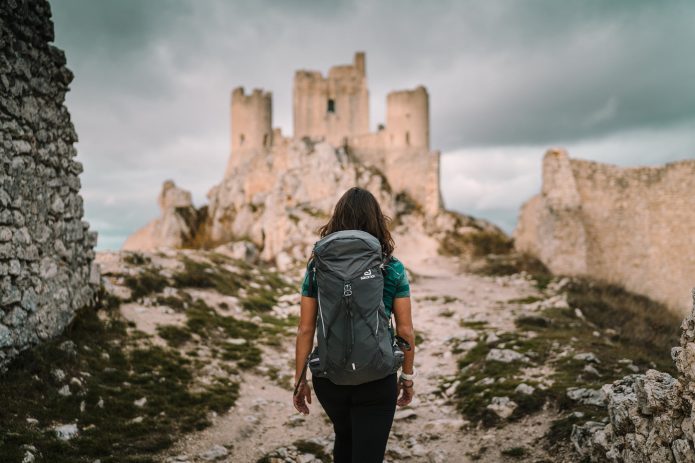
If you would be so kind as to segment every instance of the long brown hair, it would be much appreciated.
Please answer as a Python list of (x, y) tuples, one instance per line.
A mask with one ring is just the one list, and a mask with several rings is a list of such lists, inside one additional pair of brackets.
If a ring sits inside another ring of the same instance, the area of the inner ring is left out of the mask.
[(335, 206), (333, 214), (327, 223), (318, 229), (321, 238), (339, 230), (361, 230), (369, 233), (374, 236), (380, 241), (385, 263), (389, 260), (395, 247), (395, 243), (388, 229), (388, 225), (392, 219), (383, 213), (378, 202), (371, 192), (365, 189), (357, 187), (352, 187), (344, 193)]

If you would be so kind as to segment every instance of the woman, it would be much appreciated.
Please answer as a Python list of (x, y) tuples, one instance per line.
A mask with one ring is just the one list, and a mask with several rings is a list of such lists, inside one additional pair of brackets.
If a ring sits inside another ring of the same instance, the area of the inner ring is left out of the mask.
[[(395, 411), (396, 405), (405, 406), (413, 399), (414, 355), (414, 335), (412, 323), (409, 284), (403, 264), (392, 255), (395, 245), (387, 227), (390, 218), (384, 215), (375, 197), (365, 189), (355, 187), (350, 189), (340, 198), (328, 223), (319, 229), (321, 238), (339, 230), (360, 230), (370, 233), (380, 241), (385, 262), (383, 301), (387, 314), (394, 313), (396, 324), (396, 333), (413, 347), (405, 352), (400, 378), (395, 372), (381, 379), (357, 385), (336, 385), (327, 378), (313, 377), (312, 382), (317, 397), (333, 424), (335, 435), (333, 455), (335, 463), (357, 462), (361, 463), (382, 462)], [(316, 283), (308, 280), (314, 277), (312, 270), (313, 260), (310, 258), (302, 287), (301, 309), (296, 346), (296, 364), (295, 383), (298, 391), (293, 397), (294, 406), (300, 413), (308, 414), (311, 401), (311, 390), (306, 380), (304, 367), (307, 357), (312, 349), (317, 317)]]

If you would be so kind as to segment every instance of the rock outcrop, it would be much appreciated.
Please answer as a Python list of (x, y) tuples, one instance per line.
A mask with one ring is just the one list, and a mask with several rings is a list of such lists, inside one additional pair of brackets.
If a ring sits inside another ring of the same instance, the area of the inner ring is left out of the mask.
[(678, 463), (695, 462), (695, 290), (693, 290), (693, 312), (682, 322), (681, 329), (680, 347), (673, 347), (671, 354), (678, 372), (678, 378), (655, 370), (649, 370), (644, 374), (630, 375), (603, 387), (609, 414), (609, 423), (589, 422), (581, 426), (575, 426), (572, 432), (572, 440), (577, 451), (592, 462), (624, 462), (628, 463), (647, 462), (659, 463), (674, 462)]
[(82, 164), (74, 159), (76, 152), (73, 144), (78, 139), (63, 100), (74, 75), (66, 68), (65, 53), (50, 44), (54, 38), (49, 3), (43, 0), (15, 0), (0, 3), (0, 198), (0, 370), (22, 350), (59, 333), (71, 321), (76, 310), (92, 302), (98, 280), (98, 269), (92, 265), (97, 236), (83, 219), (83, 202), (79, 193)]
[[(307, 258), (317, 237), (317, 228), (326, 222), (340, 196), (352, 186), (361, 186), (374, 194), (386, 214), (407, 226), (409, 231), (441, 239), (445, 233), (463, 233), (482, 230), (502, 234), (501, 230), (488, 222), (442, 209), (435, 215), (426, 215), (417, 203), (405, 193), (395, 193), (388, 180), (378, 168), (363, 163), (343, 148), (335, 148), (326, 142), (314, 143), (307, 140), (291, 141), (286, 148), (275, 148), (264, 156), (252, 157), (235, 166), (219, 185), (212, 188), (208, 194), (209, 204), (197, 210), (191, 206), (188, 193), (173, 187), (173, 182), (166, 182), (159, 202), (163, 214), (128, 239), (123, 248), (131, 250), (152, 250), (157, 248), (210, 247), (232, 242), (251, 243), (260, 250), (260, 259), (274, 260), (280, 269), (286, 269)], [(161, 201), (165, 191), (176, 191), (176, 197), (188, 198), (180, 203)]]
[(542, 192), (523, 205), (514, 237), (517, 250), (528, 253), (540, 259), (553, 273), (574, 276), (589, 276), (614, 284), (664, 303), (678, 313), (685, 313), (688, 308), (687, 298), (683, 297), (695, 283), (695, 256), (692, 252), (692, 224), (683, 212), (695, 209), (695, 160), (671, 163), (658, 167), (623, 168), (611, 165), (570, 158), (564, 150), (549, 150), (544, 157)]
[(178, 188), (172, 180), (166, 180), (163, 185), (158, 201), (161, 212), (161, 216), (137, 231), (127, 239), (123, 246), (123, 250), (138, 250), (149, 251), (161, 247), (179, 248), (191, 243), (198, 227), (199, 217), (198, 212), (193, 205), (191, 193), (185, 190)]

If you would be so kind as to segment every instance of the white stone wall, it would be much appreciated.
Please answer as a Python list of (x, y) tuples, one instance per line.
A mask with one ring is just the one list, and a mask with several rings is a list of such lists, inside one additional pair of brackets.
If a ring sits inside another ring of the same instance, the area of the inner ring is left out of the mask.
[(689, 310), (688, 292), (695, 284), (695, 256), (692, 252), (694, 224), (688, 213), (695, 209), (695, 160), (676, 162), (657, 167), (624, 168), (602, 163), (571, 159), (563, 150), (551, 150), (545, 156), (543, 163), (543, 191), (523, 206), (514, 236), (517, 249), (528, 252), (540, 258), (555, 274), (586, 275), (619, 285), (635, 293), (642, 294), (664, 303), (680, 314)]

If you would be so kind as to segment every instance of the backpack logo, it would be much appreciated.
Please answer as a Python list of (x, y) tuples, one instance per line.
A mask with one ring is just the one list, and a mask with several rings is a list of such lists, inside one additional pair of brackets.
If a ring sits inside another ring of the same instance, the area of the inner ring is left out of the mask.
[(375, 276), (377, 275), (372, 274), (372, 272), (370, 268), (369, 270), (365, 271), (363, 275), (359, 278), (362, 280), (373, 278), (377, 277)]

